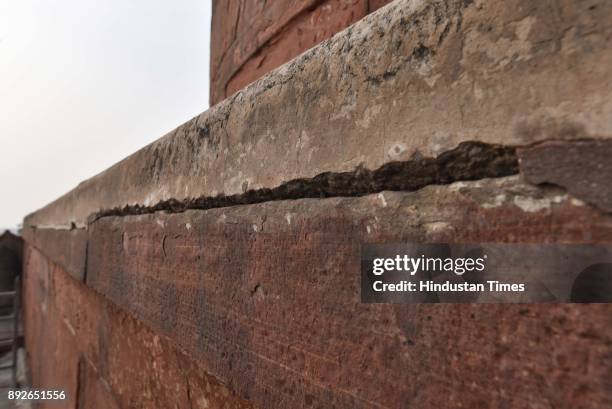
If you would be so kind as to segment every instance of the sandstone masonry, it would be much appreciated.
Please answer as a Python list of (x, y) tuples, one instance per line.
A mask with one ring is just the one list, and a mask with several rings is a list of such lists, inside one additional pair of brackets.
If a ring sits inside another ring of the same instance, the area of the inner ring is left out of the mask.
[[(365, 242), (612, 243), (612, 167), (612, 3), (605, 1), (453, 1), (395, 0), (265, 76), (26, 218), (26, 327), (35, 385), (52, 385), (51, 368), (61, 368), (61, 381), (71, 385), (76, 405), (106, 401), (96, 407), (170, 407), (172, 401), (181, 407), (340, 408), (386, 408), (523, 407), (598, 408), (612, 406), (612, 311), (609, 305), (374, 305), (359, 303), (359, 248)], [(253, 32), (265, 32), (262, 15), (282, 16), (280, 27), (331, 2), (299, 2), (299, 8), (270, 9), (225, 11), (226, 15), (253, 15)], [(248, 67), (253, 55), (271, 45), (266, 38), (250, 48), (238, 37), (217, 45), (220, 65)], [(219, 99), (242, 77), (219, 67)], [(42, 338), (52, 340), (56, 353), (53, 358), (43, 358)], [(247, 56), (230, 65), (230, 51)]]

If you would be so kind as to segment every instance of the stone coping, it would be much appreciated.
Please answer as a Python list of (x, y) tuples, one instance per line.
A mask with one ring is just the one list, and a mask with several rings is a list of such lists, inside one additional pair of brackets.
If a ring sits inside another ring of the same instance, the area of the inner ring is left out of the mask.
[(180, 201), (235, 194), (278, 186), (295, 178), (312, 178), (326, 172), (349, 172), (361, 169), (373, 170), (394, 162), (437, 157), (467, 141), (514, 146), (524, 146), (551, 139), (609, 138), (612, 133), (611, 31), (612, 3), (598, 0), (594, 7), (578, 2), (559, 3), (553, 14), (550, 4), (526, 0), (464, 1), (397, 0), (343, 31), (101, 173), (85, 181), (65, 195), (25, 218), (24, 227), (65, 229), (86, 227), (89, 218), (101, 211), (128, 206), (152, 206), (166, 200)]

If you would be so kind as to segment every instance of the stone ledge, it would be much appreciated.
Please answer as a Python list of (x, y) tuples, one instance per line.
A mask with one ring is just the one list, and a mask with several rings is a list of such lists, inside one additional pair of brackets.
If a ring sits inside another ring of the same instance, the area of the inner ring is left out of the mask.
[(83, 281), (85, 277), (88, 237), (87, 230), (83, 228), (79, 229), (50, 229), (46, 228), (40, 229), (29, 227), (24, 227), (22, 234), (28, 245), (39, 250), (52, 261), (60, 266), (77, 280)]
[(375, 169), (387, 163), (421, 157), (434, 157), (468, 140), (515, 146), (551, 139), (612, 137), (612, 84), (608, 67), (612, 66), (611, 35), (612, 4), (606, 1), (537, 3), (529, 0), (461, 1), (397, 0), (275, 71), (104, 172), (88, 180), (58, 200), (26, 218), (25, 227), (54, 228), (86, 227), (87, 218), (98, 211), (132, 205), (150, 206), (162, 201), (239, 194), (249, 189), (272, 188), (294, 178), (310, 178), (325, 172), (353, 171), (358, 168)]
[[(86, 254), (75, 259), (86, 260), (85, 284), (177, 346), (209, 374), (258, 407), (327, 407), (350, 408), (399, 407), (409, 399), (416, 407), (446, 407), (449, 397), (467, 407), (476, 407), (482, 402), (511, 402), (510, 406), (570, 407), (587, 401), (601, 406), (610, 400), (605, 363), (612, 337), (609, 306), (603, 305), (369, 305), (359, 302), (360, 244), (368, 242), (507, 242), (612, 243), (612, 216), (573, 198), (559, 187), (538, 187), (525, 183), (520, 176), (429, 186), (414, 192), (383, 192), (362, 197), (273, 201), (245, 206), (167, 213), (103, 217), (91, 223), (86, 232)], [(57, 255), (53, 248), (45, 248), (50, 233), (59, 242), (62, 234), (80, 236), (81, 230), (30, 229), (27, 243), (40, 243), (44, 254)], [(516, 383), (524, 375), (526, 362), (531, 362), (528, 382)], [(460, 392), (474, 383), (482, 387), (467, 394)], [(59, 265), (68, 267), (71, 261), (57, 257)], [(493, 360), (505, 369), (487, 369)], [(580, 376), (585, 370), (594, 375), (587, 378)], [(482, 338), (489, 340), (483, 350)], [(566, 363), (560, 368), (556, 359)]]
[[(259, 407), (302, 407), (309, 401), (313, 407), (363, 408), (378, 407), (400, 407), (411, 399), (414, 407), (446, 407), (450, 396), (465, 407), (477, 407), (479, 402), (504, 401), (512, 407), (536, 406), (553, 407), (573, 406), (586, 401), (602, 406), (611, 397), (604, 374), (612, 336), (609, 306), (549, 305), (365, 305), (359, 299), (360, 244), (366, 242), (583, 242), (612, 243), (612, 217), (574, 200), (559, 188), (537, 188), (525, 184), (515, 177), (428, 187), (412, 193), (389, 192), (358, 198), (307, 199), (179, 213), (102, 218), (90, 225), (86, 284), (164, 336), (171, 339), (208, 372)], [(561, 390), (586, 392), (569, 404)], [(529, 382), (517, 383), (525, 368), (524, 362), (531, 362)], [(464, 394), (465, 387), (476, 384), (482, 387)], [(541, 328), (551, 328), (546, 337), (542, 336)], [(490, 367), (492, 360), (505, 369)], [(566, 364), (559, 368), (555, 360), (563, 360)], [(583, 379), (583, 370), (593, 375)], [(580, 357), (590, 354), (586, 364)], [(581, 367), (575, 371), (563, 368)]]
[[(85, 284), (172, 342), (231, 390), (259, 407), (301, 407), (307, 402), (319, 407), (399, 407), (409, 396), (416, 407), (444, 407), (449, 396), (466, 407), (474, 407), (483, 401), (509, 402), (518, 408), (531, 404), (554, 407), (572, 406), (566, 397), (575, 393), (576, 401), (603, 405), (611, 398), (605, 381), (606, 359), (612, 337), (609, 308), (605, 305), (369, 305), (359, 303), (360, 244), (366, 242), (521, 242), (612, 243), (612, 217), (577, 200), (558, 187), (533, 187), (516, 176), (427, 187), (414, 192), (388, 192), (356, 198), (304, 199), (214, 209), (101, 218), (88, 226)], [(528, 382), (516, 384), (525, 371), (524, 362), (533, 362)], [(37, 242), (33, 237), (49, 238), (42, 229), (31, 229), (28, 242)], [(474, 384), (483, 386), (465, 395), (464, 386)], [(472, 356), (448, 366), (449, 358), (459, 356)], [(505, 368), (485, 370), (493, 360)], [(53, 230), (53, 234), (77, 234), (68, 230)], [(594, 375), (585, 379), (580, 375), (584, 370)], [(542, 337), (541, 328), (549, 328), (547, 337)], [(486, 349), (479, 340), (488, 339)], [(564, 360), (562, 369), (554, 362)]]

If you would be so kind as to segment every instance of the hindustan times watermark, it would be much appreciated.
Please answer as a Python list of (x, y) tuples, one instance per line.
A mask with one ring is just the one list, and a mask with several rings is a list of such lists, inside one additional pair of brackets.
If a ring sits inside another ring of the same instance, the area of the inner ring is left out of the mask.
[(364, 245), (362, 249), (361, 294), (364, 303), (482, 303), (545, 302), (612, 302), (612, 246), (590, 245), (549, 244), (545, 245), (527, 244), (456, 244), (440, 243), (424, 244), (406, 243), (402, 244), (376, 244)]

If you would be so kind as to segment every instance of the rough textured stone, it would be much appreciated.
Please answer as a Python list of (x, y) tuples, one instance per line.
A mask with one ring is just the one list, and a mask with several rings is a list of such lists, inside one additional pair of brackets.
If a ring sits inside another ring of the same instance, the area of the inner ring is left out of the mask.
[(231, 78), (257, 51), (261, 47), (267, 43), (297, 16), (317, 6), (323, 0), (308, 0), (292, 1), (282, 0), (269, 3), (239, 0), (214, 1), (213, 10), (211, 26), (211, 81), (210, 100), (212, 105), (227, 97), (225, 87)]
[(580, 141), (572, 143), (562, 142), (548, 142), (526, 149), (520, 149), (520, 159), (522, 173), (529, 182), (536, 184), (548, 183), (563, 187), (571, 194), (607, 212), (612, 212), (612, 140), (602, 140), (600, 141)]
[(612, 134), (612, 84), (608, 67), (612, 66), (610, 47), (612, 3), (600, 0), (582, 1), (417, 1), (399, 0), (370, 15), (265, 77), (106, 171), (85, 182), (64, 197), (27, 218), (25, 224), (41, 227), (84, 226), (90, 213), (131, 204), (152, 205), (159, 201), (241, 193), (245, 190), (274, 187), (294, 178), (309, 178), (325, 172), (345, 172), (361, 168), (376, 169), (389, 162), (420, 157), (434, 157), (457, 146), (462, 140), (523, 146), (547, 139), (611, 138)]
[(518, 161), (515, 149), (502, 146), (467, 142), (461, 144), (456, 148), (435, 158), (418, 158), (408, 161), (389, 163), (376, 170), (358, 169), (353, 172), (325, 172), (313, 178), (294, 179), (271, 189), (249, 190), (241, 194), (227, 196), (203, 197), (181, 201), (174, 199), (160, 202), (152, 206), (131, 205), (102, 211), (89, 218), (90, 223), (102, 217), (116, 215), (122, 216), (127, 215), (150, 213), (158, 211), (180, 212), (189, 209), (207, 209), (259, 203), (268, 201), (289, 200), (308, 198), (344, 197), (361, 196), (386, 190), (393, 191), (413, 191), (434, 184), (447, 184), (457, 181), (476, 180), (490, 177), (494, 178), (518, 174)]
[(24, 227), (23, 234), (29, 245), (37, 248), (55, 263), (58, 264), (65, 270), (78, 280), (84, 280), (86, 258), (87, 236), (87, 232), (85, 228), (67, 230), (63, 229), (38, 229), (31, 227)]
[[(58, 312), (53, 297), (53, 291), (54, 285), (51, 271), (53, 267), (44, 255), (26, 244), (25, 259), (24, 300), (24, 332), (32, 385), (42, 388), (65, 391), (67, 399), (61, 403), (63, 407), (70, 408), (75, 407), (77, 400), (79, 355), (75, 353), (78, 347), (77, 342), (69, 331)], [(58, 408), (57, 403), (42, 402), (41, 408), (51, 407)]]
[(103, 218), (90, 225), (87, 284), (176, 343), (209, 372), (260, 407), (421, 407), (426, 408), (475, 407), (522, 407), (597, 408), (612, 404), (610, 353), (612, 318), (610, 305), (361, 305), (359, 294), (360, 244), (366, 242), (584, 242), (612, 243), (612, 218), (568, 196), (559, 188), (538, 188), (523, 184), (518, 177), (428, 187), (412, 193), (385, 192), (361, 198), (286, 201), (182, 213)]
[(202, 370), (200, 366), (173, 345), (75, 279), (60, 267), (51, 262), (39, 251), (28, 245), (26, 249), (25, 304), (25, 325), (26, 343), (33, 385), (38, 388), (51, 388), (65, 390), (69, 399), (60, 405), (51, 402), (40, 407), (90, 409), (137, 408), (233, 408), (251, 408), (250, 404), (232, 395), (228, 389)]
[(287, 26), (283, 27), (282, 31), (272, 38), (244, 63), (229, 80), (225, 86), (225, 96), (229, 96), (270, 71), (276, 68), (329, 37), (365, 16), (367, 12), (367, 0), (329, 0), (322, 3), (313, 10), (308, 10), (292, 19)]
[[(397, 0), (266, 76), (26, 218), (26, 331), (36, 387), (64, 382), (76, 406), (96, 400), (121, 407), (247, 407), (251, 404), (266, 408), (397, 408), (599, 408), (612, 406), (612, 312), (609, 305), (361, 305), (359, 293), (360, 245), (369, 242), (427, 242), (612, 243), (612, 215), (607, 211), (611, 188), (605, 184), (612, 128), (611, 35), (612, 3), (603, 0), (491, 1)], [(226, 2), (228, 16), (256, 15), (252, 27), (267, 34), (238, 60), (244, 67), (257, 52), (273, 52), (275, 35), (326, 5), (327, 1), (279, 1), (281, 15), (268, 8), (246, 13), (244, 7), (260, 7), (256, 2)], [(226, 27), (236, 34), (220, 46), (226, 57), (248, 23)], [(280, 189), (296, 194), (266, 197), (263, 204), (241, 199)], [(229, 198), (238, 200), (196, 210), (185, 205)], [(377, 189), (418, 190), (368, 194)], [(579, 156), (590, 160), (584, 170)], [(575, 175), (590, 179), (581, 185)]]
[(214, 105), (226, 97), (270, 71), (360, 19), (367, 14), (390, 2), (390, 0), (313, 0), (288, 1), (284, 0), (271, 2), (235, 0), (213, 2), (211, 53), (211, 87), (210, 104)]
[(83, 358), (79, 363), (78, 370), (78, 402), (75, 408), (78, 409), (119, 409), (121, 408), (117, 402), (107, 384), (101, 378), (93, 365)]

